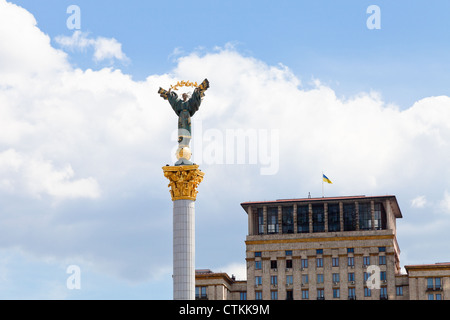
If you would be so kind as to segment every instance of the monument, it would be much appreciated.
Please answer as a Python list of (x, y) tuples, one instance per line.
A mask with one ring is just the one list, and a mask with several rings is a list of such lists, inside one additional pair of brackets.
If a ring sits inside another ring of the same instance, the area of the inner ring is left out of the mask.
[[(173, 203), (173, 300), (195, 300), (195, 201), (198, 192), (197, 188), (203, 178), (204, 174), (195, 163), (191, 162), (191, 152), (189, 145), (191, 138), (191, 118), (199, 108), (205, 91), (209, 88), (209, 83), (206, 78), (200, 85), (189, 81), (181, 81), (167, 90), (159, 88), (158, 92), (162, 98), (168, 101), (178, 117), (178, 148), (176, 152), (177, 160), (173, 166), (167, 165), (162, 168), (165, 176), (169, 181), (170, 192)], [(193, 94), (189, 97), (188, 93), (183, 93), (181, 99), (176, 92), (180, 87), (195, 87)]]

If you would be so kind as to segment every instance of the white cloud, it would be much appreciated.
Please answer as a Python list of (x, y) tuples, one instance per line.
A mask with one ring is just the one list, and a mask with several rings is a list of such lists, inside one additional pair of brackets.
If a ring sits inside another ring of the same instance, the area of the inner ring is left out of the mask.
[(423, 196), (418, 196), (412, 200), (411, 201), (411, 206), (414, 208), (423, 208), (427, 203), (426, 196), (422, 195)]
[(100, 61), (107, 60), (111, 62), (115, 59), (125, 63), (129, 62), (128, 58), (122, 50), (122, 44), (115, 39), (111, 38), (98, 37), (94, 39), (88, 37), (88, 33), (77, 30), (73, 32), (72, 36), (59, 36), (54, 39), (59, 44), (64, 48), (74, 50), (79, 50), (84, 51), (90, 48), (93, 48), (94, 52), (93, 56), (95, 61)]
[(215, 272), (226, 272), (230, 277), (233, 275), (235, 276), (236, 280), (246, 280), (247, 276), (247, 267), (245, 262), (234, 262), (222, 267), (219, 267), (218, 270), (212, 270)]
[(29, 158), (20, 154), (13, 149), (9, 149), (0, 153), (0, 171), (2, 178), (0, 185), (4, 191), (26, 193), (33, 197), (39, 197), (42, 195), (48, 195), (58, 199), (71, 198), (97, 198), (101, 195), (97, 181), (91, 177), (83, 179), (73, 180), (75, 174), (71, 166), (67, 165), (63, 168), (59, 170), (55, 169), (51, 163), (47, 161)]

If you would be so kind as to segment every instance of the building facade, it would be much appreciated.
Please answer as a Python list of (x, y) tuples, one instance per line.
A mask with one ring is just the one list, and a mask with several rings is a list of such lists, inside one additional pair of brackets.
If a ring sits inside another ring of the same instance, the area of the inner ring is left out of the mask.
[(354, 196), (348, 197), (290, 199), (256, 202), (246, 202), (241, 204), (248, 216), (248, 234), (246, 238), (247, 281), (237, 281), (225, 274), (212, 273), (196, 273), (196, 297), (205, 299), (292, 300), (325, 300), (434, 299), (450, 299), (450, 262), (428, 265), (405, 266), (406, 274), (401, 272), (399, 255), (400, 251), (396, 236), (396, 219), (403, 218), (395, 196)]

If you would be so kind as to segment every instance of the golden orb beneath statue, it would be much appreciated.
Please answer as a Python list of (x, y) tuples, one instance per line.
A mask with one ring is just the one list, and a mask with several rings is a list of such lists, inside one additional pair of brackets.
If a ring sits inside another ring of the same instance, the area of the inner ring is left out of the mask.
[(176, 156), (179, 161), (182, 158), (188, 160), (191, 158), (191, 151), (189, 147), (179, 147), (176, 152)]

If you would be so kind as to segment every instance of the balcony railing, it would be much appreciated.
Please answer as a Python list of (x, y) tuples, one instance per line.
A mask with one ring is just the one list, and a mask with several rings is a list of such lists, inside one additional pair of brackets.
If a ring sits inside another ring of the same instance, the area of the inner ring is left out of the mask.
[(427, 286), (426, 292), (427, 291), (441, 291), (443, 290), (441, 285), (436, 285), (434, 286)]

